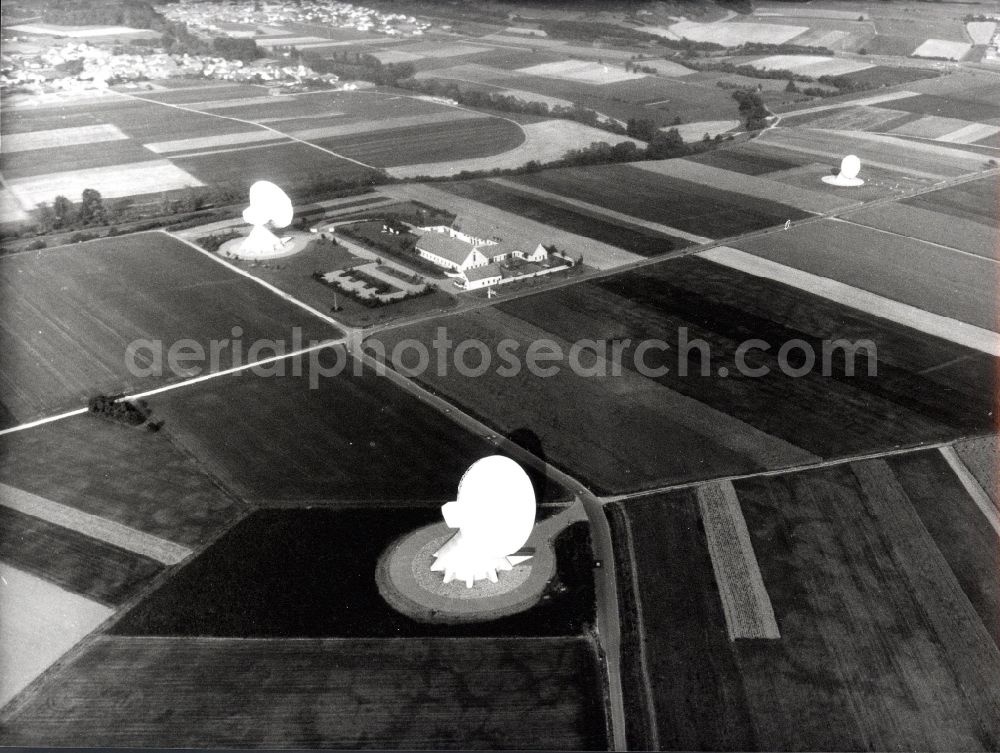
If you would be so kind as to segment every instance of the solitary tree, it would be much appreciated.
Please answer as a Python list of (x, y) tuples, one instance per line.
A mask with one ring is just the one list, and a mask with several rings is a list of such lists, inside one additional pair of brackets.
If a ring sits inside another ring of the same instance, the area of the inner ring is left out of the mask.
[(73, 204), (69, 199), (61, 195), (54, 197), (52, 208), (55, 218), (54, 229), (59, 229), (70, 225), (74, 219), (74, 209)]
[(79, 214), (79, 219), (82, 224), (87, 225), (96, 225), (105, 224), (107, 220), (102, 198), (99, 192), (95, 189), (87, 188), (82, 193)]

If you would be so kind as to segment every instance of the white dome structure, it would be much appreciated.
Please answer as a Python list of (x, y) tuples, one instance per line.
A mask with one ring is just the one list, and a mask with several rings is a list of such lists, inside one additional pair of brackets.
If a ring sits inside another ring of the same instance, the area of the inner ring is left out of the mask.
[(842, 160), (839, 174), (835, 176), (831, 175), (823, 176), (822, 181), (828, 184), (841, 187), (856, 187), (864, 185), (864, 180), (857, 177), (860, 171), (861, 165), (860, 159), (854, 155), (848, 155)]
[(444, 583), (461, 579), (470, 589), (478, 579), (488, 579), (494, 583), (498, 582), (497, 571), (508, 571), (530, 557), (514, 555), (527, 542), (535, 523), (536, 501), (532, 482), (519, 464), (507, 457), (496, 455), (481, 459), (468, 468), (459, 485), (457, 500), (443, 505), (442, 514), (448, 527), (460, 530), (435, 553), (431, 571), (444, 571)]
[(243, 241), (239, 243), (237, 254), (243, 258), (264, 258), (284, 254), (284, 243), (267, 226), (277, 229), (286, 227), (291, 223), (294, 211), (290, 200), (283, 190), (270, 181), (257, 181), (251, 187), (249, 193), (249, 205), (243, 212), (243, 219), (254, 227)]

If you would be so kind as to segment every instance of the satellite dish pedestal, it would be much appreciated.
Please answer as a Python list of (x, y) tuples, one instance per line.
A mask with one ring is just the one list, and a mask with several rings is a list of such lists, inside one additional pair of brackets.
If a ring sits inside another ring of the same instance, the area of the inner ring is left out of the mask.
[(277, 229), (286, 227), (291, 223), (294, 211), (290, 199), (277, 185), (267, 181), (257, 181), (251, 187), (249, 193), (250, 205), (242, 212), (243, 219), (253, 227), (250, 232), (234, 249), (237, 256), (256, 259), (285, 255), (286, 250), (281, 240), (269, 229), (269, 225)]
[(839, 174), (835, 176), (831, 175), (823, 176), (822, 181), (827, 184), (840, 187), (858, 187), (864, 185), (864, 180), (857, 177), (860, 170), (861, 164), (859, 158), (854, 155), (848, 155), (842, 161)]

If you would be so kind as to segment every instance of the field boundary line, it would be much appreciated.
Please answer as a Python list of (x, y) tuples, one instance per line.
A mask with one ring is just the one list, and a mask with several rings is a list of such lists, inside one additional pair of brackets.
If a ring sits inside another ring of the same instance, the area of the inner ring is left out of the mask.
[(6, 484), (0, 483), (0, 505), (25, 514), (71, 530), (167, 565), (177, 564), (192, 554), (192, 550), (187, 547), (123, 524), (89, 513)]
[(698, 254), (702, 258), (750, 275), (775, 281), (910, 328), (993, 356), (1000, 356), (1000, 333), (937, 314), (828, 278), (817, 275), (727, 246), (720, 246)]
[(241, 123), (252, 127), (269, 131), (280, 136), (305, 145), (327, 154), (356, 164), (363, 167), (382, 173), (384, 170), (310, 142), (295, 137), (267, 125), (230, 116), (226, 116), (211, 112), (206, 112), (178, 104), (161, 102), (123, 92), (115, 92), (121, 96), (128, 98), (172, 108), (201, 115), (207, 117), (212, 117)]
[(907, 235), (883, 228), (873, 226), (853, 219), (838, 216), (836, 217), (829, 217), (832, 221), (850, 224), (869, 230), (923, 243), (946, 250), (962, 254), (980, 260), (985, 260), (993, 264), (1000, 266), (1000, 260), (973, 253), (960, 248), (925, 239)]
[(157, 231), (177, 240), (201, 254), (224, 266), (233, 272), (253, 281), (273, 293), (344, 332), (346, 337), (354, 328), (342, 323), (268, 282), (234, 265), (218, 255), (208, 251), (189, 239), (161, 229)]
[(637, 561), (632, 524), (626, 511), (622, 509), (621, 517), (624, 523), (626, 542), (628, 548), (629, 566), (633, 597), (636, 609), (636, 630), (639, 640), (638, 650), (640, 667), (646, 699), (645, 709), (649, 718), (649, 729), (652, 740), (651, 748), (655, 750), (660, 747), (658, 723), (653, 690), (648, 663), (646, 648), (645, 622), (643, 614), (642, 598), (640, 593)]
[(726, 481), (733, 482), (746, 479), (763, 478), (820, 469), (844, 464), (864, 461), (944, 448), (952, 445), (956, 442), (994, 435), (990, 432), (986, 434), (974, 434), (951, 438), (945, 440), (853, 455), (847, 455), (807, 464), (791, 465), (757, 471), (682, 482), (629, 492), (598, 497), (602, 504), (631, 501), (683, 489), (692, 489), (708, 483)]
[(0, 436), (37, 427), (46, 424), (86, 413), (88, 408), (79, 408), (58, 414), (38, 419), (22, 424), (20, 424), (0, 430)]
[(953, 446), (949, 445), (940, 448), (940, 452), (965, 490), (980, 510), (993, 530), (1000, 536), (1000, 513), (989, 496), (973, 475), (957, 453)]
[(697, 488), (696, 495), (730, 641), (741, 639), (780, 639), (781, 635), (775, 617), (772, 604), (761, 574), (758, 561), (735, 488), (730, 480), (705, 483)]
[(697, 235), (669, 226), (649, 221), (576, 199), (559, 195), (531, 186), (525, 185), (503, 178), (492, 178), (488, 181), (516, 192), (521, 192), (534, 195), (598, 214), (622, 222), (656, 231), (665, 234), (678, 237), (699, 244), (706, 244), (714, 242), (712, 238)]

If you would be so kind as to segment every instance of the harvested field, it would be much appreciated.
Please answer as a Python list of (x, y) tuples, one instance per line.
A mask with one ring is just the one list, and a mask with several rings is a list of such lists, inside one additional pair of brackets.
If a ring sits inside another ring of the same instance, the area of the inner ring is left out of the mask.
[(237, 99), (252, 98), (267, 95), (268, 91), (265, 87), (246, 84), (235, 85), (229, 84), (221, 84), (209, 86), (201, 85), (154, 92), (143, 92), (137, 95), (129, 95), (135, 98), (159, 103), (183, 105), (206, 100), (215, 101), (227, 99)]
[(634, 163), (636, 167), (662, 175), (692, 182), (710, 188), (751, 197), (779, 202), (806, 212), (823, 213), (841, 209), (857, 202), (850, 197), (810, 191), (763, 178), (741, 174), (682, 159)]
[(891, 203), (868, 209), (861, 209), (841, 216), (850, 221), (897, 234), (956, 248), (989, 259), (1000, 261), (1000, 230), (969, 219), (954, 217), (925, 208), (901, 203)]
[[(465, 432), (446, 418), (367, 369), (359, 376), (353, 376), (354, 366), (339, 349), (322, 351), (301, 363), (298, 377), (291, 362), (280, 377), (251, 376), (227, 377), (154, 397), (149, 401), (157, 415), (166, 420), (165, 429), (181, 446), (201, 459), (216, 477), (243, 496), (256, 499), (417, 500), (443, 500), (454, 494), (459, 478), (470, 463), (494, 449), (492, 445)], [(338, 376), (330, 376), (339, 361), (347, 366)], [(310, 389), (310, 373), (318, 386)]]
[(925, 209), (945, 215), (974, 221), (995, 230), (1000, 224), (1000, 205), (996, 199), (1000, 194), (1000, 184), (995, 176), (981, 179), (949, 187), (903, 200), (904, 204)]
[(725, 481), (700, 485), (696, 492), (700, 514), (715, 575), (730, 640), (743, 639), (780, 639), (780, 634), (769, 597), (761, 576), (756, 557), (732, 482)]
[(651, 256), (667, 252), (686, 244), (681, 239), (656, 233), (635, 225), (623, 225), (565, 204), (560, 204), (557, 199), (549, 200), (532, 193), (519, 192), (514, 188), (485, 180), (443, 184), (444, 189), (454, 194), (480, 202), (565, 230), (613, 245), (641, 256)]
[(1000, 123), (1000, 106), (997, 102), (987, 101), (959, 96), (946, 96), (934, 94), (919, 94), (915, 96), (893, 101), (891, 108), (926, 115), (932, 115), (960, 119), (967, 122), (991, 122)]
[(590, 167), (558, 169), (519, 177), (518, 182), (554, 193), (612, 209), (641, 219), (659, 223), (701, 236), (724, 237), (783, 223), (787, 219), (800, 219), (808, 215), (803, 211), (767, 199), (759, 199), (703, 186), (693, 182), (660, 175), (628, 164)]
[(994, 293), (997, 289), (1000, 270), (994, 260), (966, 255), (905, 236), (883, 231), (873, 237), (871, 230), (850, 222), (828, 220), (777, 234), (740, 241), (736, 245), (742, 250), (785, 265), (840, 282), (947, 317), (989, 330), (997, 329), (997, 308)]
[[(441, 144), (442, 150), (438, 161), (410, 164), (389, 170), (395, 177), (438, 176), (456, 175), (464, 171), (491, 170), (497, 168), (520, 168), (533, 159), (542, 163), (561, 159), (568, 150), (586, 147), (596, 140), (614, 144), (633, 140), (578, 123), (559, 120), (548, 120), (518, 127), (511, 123), (509, 125), (519, 128), (520, 141), (515, 144), (515, 134), (507, 128), (508, 148), (495, 156), (458, 159), (448, 156), (448, 144)], [(492, 126), (480, 134), (484, 141), (477, 148), (483, 152), (492, 142), (487, 139), (490, 132), (496, 132)], [(411, 160), (417, 158), (421, 152), (415, 149), (410, 155)]]
[(809, 30), (807, 26), (799, 26), (753, 22), (744, 23), (728, 22), (704, 23), (689, 21), (681, 21), (670, 26), (669, 30), (681, 38), (685, 38), (698, 42), (711, 42), (729, 47), (737, 46), (748, 43), (782, 44)]
[(798, 55), (776, 55), (752, 61), (750, 65), (767, 70), (789, 70), (795, 73), (814, 77), (827, 76), (838, 76), (853, 73), (871, 68), (872, 64), (859, 61), (820, 56)]
[(91, 188), (100, 192), (104, 199), (163, 192), (168, 190), (205, 185), (201, 181), (181, 168), (166, 160), (151, 160), (126, 164), (86, 168), (17, 178), (10, 178), (7, 182), (10, 190), (23, 206), (33, 207), (42, 202), (52, 202), (56, 196), (79, 196), (84, 189)]
[(897, 124), (904, 124), (916, 117), (911, 113), (879, 107), (865, 106), (845, 106), (836, 109), (817, 112), (799, 117), (793, 111), (783, 116), (783, 121), (795, 124), (807, 123), (809, 127), (834, 130), (875, 130), (882, 131), (893, 130)]
[(192, 547), (206, 542), (241, 515), (242, 506), (207, 476), (195, 459), (173, 445), (164, 432), (156, 433), (130, 429), (90, 415), (81, 415), (50, 424), (0, 437), (0, 449), (7, 461), (0, 466), (2, 483), (26, 490), (66, 506), (178, 544)]
[(592, 561), (587, 523), (576, 523), (555, 536), (557, 579), (563, 587), (548, 590), (548, 597), (522, 612), (485, 621), (454, 624), (419, 622), (395, 610), (381, 595), (374, 576), (381, 554), (402, 536), (441, 519), (438, 508), (366, 508), (261, 510), (244, 519), (110, 628), (115, 635), (252, 638), (296, 638), (315, 637), (411, 639), (438, 637), (568, 637), (583, 634), (593, 622), (595, 611)]
[(996, 435), (990, 435), (978, 438), (966, 440), (956, 443), (954, 447), (960, 459), (974, 476), (979, 484), (991, 498), (996, 506), (1000, 509), (1000, 451), (998, 451), (998, 439)]
[(172, 746), (370, 748), (505, 748), (604, 749), (607, 745), (599, 682), (599, 666), (590, 643), (582, 638), (530, 640), (469, 639), (244, 641), (164, 638), (153, 640), (103, 638), (47, 684), (41, 697), (18, 710), (0, 735), (6, 745)]
[(609, 84), (643, 77), (647, 74), (629, 72), (621, 68), (604, 65), (594, 61), (566, 60), (552, 63), (546, 63), (525, 68), (520, 68), (517, 72), (528, 75), (556, 78), (593, 84)]
[[(0, 573), (4, 586), (0, 593), (0, 609), (5, 617), (0, 623), (0, 665), (5, 669), (0, 675), (0, 707), (4, 705), (62, 655), (111, 615), (112, 609), (98, 603), (67, 591), (42, 579), (0, 561)], [(0, 731), (0, 738), (5, 737), (5, 731)]]
[[(207, 350), (209, 339), (231, 337), (232, 328), (239, 326), (249, 342), (270, 336), (288, 342), (295, 326), (301, 328), (301, 341), (339, 337), (338, 330), (163, 233), (148, 233), (101, 240), (37, 253), (12, 254), (0, 260), (0, 283), (7, 316), (0, 332), (0, 345), (7, 356), (0, 370), (0, 399), (17, 422), (29, 420), (58, 410), (80, 407), (95, 393), (134, 392), (182, 380), (192, 374), (185, 361), (171, 370), (164, 354), (176, 341), (197, 342), (204, 352), (192, 373), (211, 370)], [(235, 353), (227, 346), (217, 353), (215, 370), (231, 366)], [(141, 338), (148, 341), (131, 360), (126, 358), (127, 346)], [(159, 368), (153, 358), (157, 342), (162, 349)], [(132, 373), (127, 365), (133, 359), (138, 372)], [(36, 302), (45, 301), (44, 310)]]
[(968, 52), (971, 49), (972, 45), (968, 43), (937, 39), (927, 39), (910, 54), (914, 57), (939, 58), (954, 60), (961, 60)]
[(119, 605), (138, 593), (139, 589), (162, 571), (163, 566), (154, 560), (137, 555), (74, 531), (0, 505), (0, 558), (4, 563), (21, 571), (43, 579), (67, 591), (109, 606)]
[(974, 45), (986, 45), (990, 43), (997, 27), (997, 22), (982, 21), (976, 22), (975, 21), (966, 23), (966, 28), (972, 40)]
[(987, 124), (971, 123), (941, 136), (937, 139), (945, 142), (967, 144), (973, 143), (988, 146), (993, 146), (997, 145), (996, 134), (1000, 132), (1000, 126)]
[[(514, 151), (525, 142), (525, 135), (516, 123), (500, 118), (482, 118), (454, 121), (430, 126), (415, 126), (327, 139), (317, 139), (315, 143), (338, 153), (377, 167), (392, 167), (410, 165), (407, 169), (411, 175), (425, 163), (443, 163), (450, 172), (453, 165), (462, 165), (473, 160), (492, 160), (489, 156)], [(413, 167), (418, 160), (422, 164)]]
[(107, 124), (99, 124), (37, 131), (23, 133), (5, 134), (3, 140), (3, 151), (5, 156), (17, 152), (57, 147), (61, 148), (81, 144), (88, 144), (127, 139), (128, 137), (115, 126)]
[(896, 134), (935, 139), (963, 128), (970, 124), (965, 121), (955, 118), (932, 116), (923, 116), (891, 129)]

